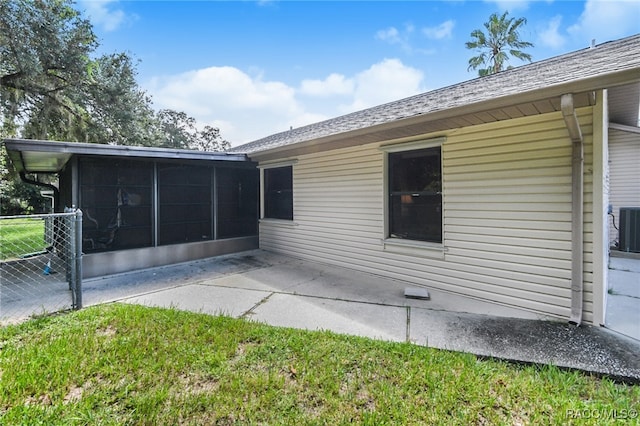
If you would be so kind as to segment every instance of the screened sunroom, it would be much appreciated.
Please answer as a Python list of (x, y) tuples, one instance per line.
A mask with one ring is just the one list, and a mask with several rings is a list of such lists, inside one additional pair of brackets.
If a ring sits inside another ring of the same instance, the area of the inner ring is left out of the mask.
[(59, 183), (54, 189), (55, 209), (60, 212), (66, 207), (79, 207), (83, 213), (83, 272), (87, 277), (179, 262), (257, 248), (258, 242), (257, 234), (259, 175), (256, 165), (247, 159), (244, 155), (168, 149), (29, 140), (6, 140), (5, 145), (13, 164), (27, 182), (33, 183), (33, 174), (57, 174)]

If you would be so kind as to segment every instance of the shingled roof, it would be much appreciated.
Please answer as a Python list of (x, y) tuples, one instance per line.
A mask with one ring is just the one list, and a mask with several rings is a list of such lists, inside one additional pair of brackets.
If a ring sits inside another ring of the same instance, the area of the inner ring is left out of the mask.
[[(325, 139), (352, 132), (409, 119), (419, 116), (428, 119), (432, 114), (435, 118), (440, 113), (478, 104), (478, 111), (482, 111), (482, 105), (501, 99), (505, 101), (503, 106), (542, 98), (539, 93), (548, 91), (557, 96), (575, 91), (595, 90), (640, 80), (640, 34), (626, 38), (604, 43), (599, 45), (457, 84), (302, 127), (279, 133), (233, 148), (231, 152), (252, 154), (321, 139)], [(623, 79), (611, 77), (623, 74)]]

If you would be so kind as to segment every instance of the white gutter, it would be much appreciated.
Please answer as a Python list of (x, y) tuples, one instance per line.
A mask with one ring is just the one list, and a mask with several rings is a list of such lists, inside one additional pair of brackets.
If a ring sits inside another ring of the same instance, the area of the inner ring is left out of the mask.
[(572, 262), (571, 285), (571, 314), (569, 322), (578, 325), (582, 322), (583, 300), (583, 231), (584, 227), (583, 218), (583, 201), (584, 181), (583, 177), (584, 159), (583, 137), (574, 106), (572, 94), (563, 94), (561, 98), (561, 111), (572, 142)]

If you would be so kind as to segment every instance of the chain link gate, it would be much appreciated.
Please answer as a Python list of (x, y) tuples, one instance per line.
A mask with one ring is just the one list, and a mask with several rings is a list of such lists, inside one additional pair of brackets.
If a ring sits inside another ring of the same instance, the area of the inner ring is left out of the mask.
[(66, 209), (65, 213), (41, 215), (9, 216), (0, 217), (0, 324), (15, 323), (36, 315), (50, 313), (70, 309), (80, 309), (82, 305), (82, 211), (75, 209)]

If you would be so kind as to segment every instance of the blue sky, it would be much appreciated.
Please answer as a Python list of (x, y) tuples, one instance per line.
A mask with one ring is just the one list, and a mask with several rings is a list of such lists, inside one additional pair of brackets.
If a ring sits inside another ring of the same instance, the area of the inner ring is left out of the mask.
[[(522, 39), (534, 43), (535, 47), (527, 50), (535, 61), (587, 47), (593, 38), (599, 43), (640, 33), (640, 0), (535, 1), (513, 0), (489, 1), (267, 1), (147, 1), (79, 0), (77, 6), (92, 22), (101, 44), (100, 53), (127, 52), (139, 60), (139, 84), (151, 95), (156, 108), (169, 108), (184, 111), (198, 121), (199, 126), (212, 125), (219, 128), (223, 137), (235, 145), (289, 129), (474, 78), (478, 72), (467, 71), (467, 61), (474, 53), (464, 48), (472, 30), (482, 27), (491, 13), (508, 10), (511, 17), (526, 17), (527, 23), (521, 32)], [(516, 60), (511, 65), (523, 64)]]

